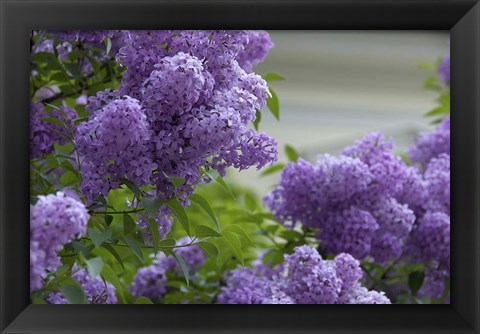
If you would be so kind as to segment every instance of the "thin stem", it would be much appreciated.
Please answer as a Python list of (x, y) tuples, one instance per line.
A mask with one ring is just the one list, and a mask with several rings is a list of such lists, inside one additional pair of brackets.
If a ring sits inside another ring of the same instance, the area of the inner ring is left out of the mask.
[(133, 213), (142, 212), (146, 209), (141, 208), (143, 209), (139, 209), (127, 211), (96, 211), (92, 213), (96, 214), (126, 214)]
[[(208, 240), (212, 237), (208, 237), (197, 242), (193, 242), (198, 238), (194, 237), (190, 243), (184, 245), (166, 246), (160, 246), (157, 248), (162, 249), (171, 249), (182, 248), (196, 245), (200, 243)], [(106, 241), (103, 242), (105, 243), (113, 246), (130, 247), (126, 244), (118, 243), (114, 243)], [(144, 245), (140, 245), (141, 248), (148, 249), (155, 249), (155, 247), (154, 246)], [(90, 241), (91, 241), (91, 239), (86, 237), (82, 237), (81, 240)]]

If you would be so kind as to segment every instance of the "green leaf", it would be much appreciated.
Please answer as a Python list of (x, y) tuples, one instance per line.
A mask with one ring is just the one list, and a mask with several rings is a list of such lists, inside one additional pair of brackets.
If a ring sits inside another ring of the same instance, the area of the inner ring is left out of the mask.
[(75, 62), (80, 58), (84, 57), (85, 53), (85, 51), (83, 50), (76, 50), (78, 51), (73, 51), (68, 53), (68, 58), (70, 61)]
[(149, 298), (142, 296), (138, 297), (134, 303), (135, 304), (154, 304)]
[(213, 210), (207, 201), (204, 197), (198, 194), (194, 194), (189, 197), (191, 201), (197, 204), (211, 217), (215, 224), (217, 228), (217, 231), (220, 232), (221, 228), (217, 217)]
[(220, 237), (221, 235), (216, 231), (207, 226), (203, 225), (199, 225), (195, 227), (195, 236), (200, 237), (198, 238), (209, 237)]
[(177, 240), (169, 238), (171, 239), (164, 239), (159, 242), (159, 247), (172, 247), (176, 245), (176, 241)]
[(288, 160), (294, 162), (295, 162), (298, 160), (299, 156), (298, 152), (291, 146), (287, 144), (286, 146), (285, 144), (285, 151), (287, 155)]
[(60, 178), (60, 182), (65, 186), (68, 186), (76, 184), (79, 182), (79, 178), (78, 178), (77, 174), (70, 171), (66, 171)]
[(63, 72), (57, 72), (50, 77), (50, 81), (53, 81), (58, 83), (62, 83), (69, 82), (69, 79), (67, 75)]
[(152, 201), (146, 198), (144, 198), (143, 203), (143, 207), (144, 205), (146, 215), (151, 217), (158, 213), (159, 210), (161, 206), (165, 203), (163, 199), (159, 197)]
[(77, 92), (73, 86), (69, 84), (65, 85), (58, 86), (64, 95), (72, 95), (77, 93)]
[(60, 107), (53, 104), (47, 103), (48, 102), (43, 102), (44, 105), (56, 110), (58, 112), (61, 114), (65, 122), (68, 122), (70, 118), (68, 116)]
[(182, 257), (177, 254), (173, 251), (169, 251), (168, 253), (174, 257), (180, 266), (186, 282), (187, 286), (189, 286), (189, 272), (185, 262), (184, 261)]
[(267, 101), (267, 106), (278, 122), (280, 118), (279, 100), (278, 97), (272, 88), (270, 88), (271, 97), (267, 98), (266, 103)]
[(127, 188), (131, 190), (133, 194), (137, 197), (138, 200), (141, 200), (141, 192), (139, 188), (133, 183), (130, 181), (126, 179), (122, 179), (121, 181), (125, 186), (126, 184)]
[(44, 122), (55, 124), (63, 128), (67, 129), (67, 127), (63, 122), (58, 119), (54, 117), (48, 117), (46, 118), (41, 118), (40, 120)]
[(176, 198), (173, 198), (164, 203), (175, 213), (175, 214), (184, 229), (187, 233), (190, 236), (189, 220), (184, 208), (183, 207), (178, 201)]
[(254, 127), (257, 132), (259, 128), (259, 124), (262, 118), (262, 114), (260, 110), (256, 110), (256, 114), (255, 119), (253, 122)]
[(95, 248), (95, 244), (91, 244), (85, 247), (83, 244), (77, 241), (72, 241), (71, 244), (77, 253), (81, 254), (86, 257), (87, 256), (89, 255), (91, 251)]
[(129, 236), (125, 236), (124, 239), (127, 245), (138, 258), (142, 263), (144, 263), (144, 259), (143, 254), (139, 245), (137, 241)]
[(89, 273), (92, 278), (96, 278), (102, 271), (103, 267), (103, 261), (100, 257), (96, 257), (96, 258), (89, 259), (87, 260), (86, 258), (85, 262)]
[(125, 272), (125, 267), (123, 261), (121, 257), (115, 249), (115, 248), (110, 245), (110, 244), (105, 243), (101, 245), (104, 248), (112, 254), (117, 261), (122, 267)]
[(277, 163), (272, 166), (266, 169), (259, 175), (264, 176), (265, 176), (273, 174), (278, 172), (282, 170), (285, 166), (285, 164), (281, 163)]
[(107, 38), (104, 39), (104, 43), (106, 48), (106, 55), (108, 55), (110, 51), (112, 46), (111, 39), (107, 37)]
[(55, 56), (55, 55), (49, 52), (39, 52), (32, 55), (32, 62), (39, 63), (58, 62), (58, 60)]
[(422, 62), (417, 65), (417, 67), (420, 69), (425, 70), (431, 72), (433, 72), (435, 69), (433, 64), (431, 63), (426, 62)]
[(240, 236), (250, 243), (251, 246), (255, 248), (255, 244), (254, 243), (248, 234), (243, 228), (238, 225), (234, 224), (228, 226), (223, 230), (225, 231), (232, 232), (237, 235)]
[(230, 231), (227, 231), (223, 233), (224, 239), (242, 265), (244, 265), (243, 254), (241, 248), (241, 243), (237, 235), (237, 234), (234, 233)]
[(42, 68), (44, 68), (48, 71), (63, 70), (58, 58), (52, 53), (46, 52), (38, 52), (32, 56), (32, 62), (35, 63), (39, 64)]
[(98, 232), (92, 228), (88, 228), (87, 233), (88, 231), (88, 235), (95, 247), (100, 247), (103, 243), (104, 241), (108, 240), (111, 236), (111, 230), (107, 230), (101, 233)]
[(215, 181), (216, 181), (216, 183), (220, 185), (223, 189), (227, 191), (234, 200), (236, 200), (235, 195), (234, 197), (233, 193), (221, 175), (218, 175)]
[(67, 300), (68, 304), (88, 304), (82, 286), (78, 282), (71, 278), (67, 278), (59, 288), (59, 290)]
[(280, 233), (280, 236), (284, 239), (288, 241), (296, 241), (304, 239), (303, 238), (303, 236), (300, 232), (292, 230), (285, 230)]
[(431, 297), (429, 296), (422, 296), (424, 297), (416, 298), (415, 297), (415, 302), (418, 304), (431, 304)]
[(106, 215), (104, 216), (105, 222), (107, 225), (108, 226), (110, 226), (113, 221), (113, 216), (109, 215)]
[(158, 252), (160, 239), (159, 231), (159, 227), (155, 220), (152, 218), (148, 218), (147, 220), (149, 228), (149, 229), (152, 239), (155, 255)]
[(197, 245), (208, 257), (213, 259), (217, 257), (218, 255), (218, 251), (217, 247), (213, 244), (209, 242), (205, 241), (197, 243)]
[(80, 174), (76, 168), (69, 162), (71, 161), (64, 160), (60, 165), (67, 171), (71, 172), (71, 173), (75, 174), (75, 175), (79, 180), (80, 178)]
[(38, 296), (32, 296), (32, 304), (48, 304), (45, 300)]
[(119, 302), (125, 304), (126, 302), (124, 294), (125, 287), (123, 286), (118, 278), (118, 274), (112, 269), (110, 265), (106, 264), (105, 264), (102, 271), (101, 275), (103, 279), (109, 282), (114, 286), (116, 290), (116, 294), (119, 300)]
[(127, 235), (134, 231), (136, 227), (136, 224), (132, 217), (128, 214), (124, 213), (123, 216), (123, 229), (124, 235)]
[(410, 288), (412, 296), (415, 296), (421, 287), (423, 283), (424, 279), (424, 272), (422, 271), (415, 271), (410, 274), (408, 278), (408, 284)]
[(72, 161), (76, 161), (75, 158), (72, 157), (67, 155), (61, 154), (57, 154), (59, 153), (55, 154), (55, 156), (60, 164), (63, 163), (64, 160), (62, 159), (67, 159)]
[(446, 105), (450, 106), (450, 94), (448, 93), (444, 94), (442, 94), (439, 99), (440, 104), (442, 105)]
[(440, 298), (440, 303), (443, 303), (448, 296), (450, 292), (450, 277), (446, 277), (444, 281), (444, 290), (441, 297)]
[(265, 81), (267, 82), (276, 81), (280, 81), (285, 80), (285, 78), (279, 74), (274, 72), (270, 72), (268, 73), (267, 73), (262, 76)]
[(177, 177), (171, 177), (170, 180), (172, 183), (176, 188), (184, 184), (185, 182), (185, 178)]
[(75, 126), (77, 126), (82, 123), (88, 121), (89, 118), (87, 117), (81, 117), (83, 118), (78, 118), (73, 121)]
[(167, 175), (164, 171), (163, 173), (165, 177), (167, 177), (174, 186), (176, 188), (184, 184), (186, 180), (182, 177), (176, 177)]
[(271, 250), (263, 257), (262, 262), (265, 264), (269, 264), (271, 268), (283, 262), (284, 260), (284, 254), (282, 251), (278, 250)]
[(244, 196), (245, 206), (248, 210), (253, 211), (257, 209), (257, 200), (255, 196), (251, 193), (250, 192), (246, 192)]
[(427, 78), (424, 83), (424, 89), (427, 89), (437, 91), (442, 91), (443, 89), (442, 85), (438, 83), (438, 78), (435, 76), (431, 76)]
[(232, 199), (236, 200), (236, 199), (228, 185), (226, 184), (221, 175), (217, 172), (213, 170), (209, 172), (205, 171), (207, 170), (201, 169), (201, 173), (209, 178), (215, 183), (217, 184), (229, 194), (232, 198)]

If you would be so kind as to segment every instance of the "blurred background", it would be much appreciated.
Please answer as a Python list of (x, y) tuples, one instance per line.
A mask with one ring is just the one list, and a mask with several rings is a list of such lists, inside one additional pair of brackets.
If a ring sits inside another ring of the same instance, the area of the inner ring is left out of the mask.
[[(259, 129), (277, 139), (279, 143), (280, 161), (287, 162), (284, 148), (285, 144), (291, 145), (307, 160), (314, 161), (317, 155), (323, 153), (337, 154), (343, 147), (351, 144), (368, 132), (378, 131), (395, 140), (397, 153), (401, 153), (412, 144), (414, 137), (420, 132), (432, 128), (424, 114), (434, 107), (437, 94), (422, 88), (428, 72), (418, 67), (420, 63), (432, 63), (449, 52), (449, 31), (268, 31), (275, 45), (264, 62), (253, 69), (257, 74), (276, 72), (285, 77), (286, 81), (275, 81), (270, 84), (277, 94), (280, 102), (280, 121), (275, 120), (268, 110), (264, 109)], [(227, 180), (235, 181), (254, 190), (263, 197), (279, 179), (280, 174), (262, 177), (254, 167), (247, 171), (229, 174)]]

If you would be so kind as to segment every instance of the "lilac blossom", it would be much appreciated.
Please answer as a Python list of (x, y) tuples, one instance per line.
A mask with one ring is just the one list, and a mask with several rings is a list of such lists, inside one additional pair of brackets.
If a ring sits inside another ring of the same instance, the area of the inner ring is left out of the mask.
[(85, 234), (86, 232), (89, 216), (84, 204), (77, 199), (66, 195), (62, 192), (57, 192), (56, 194), (40, 195), (36, 203), (30, 207), (30, 243), (31, 289), (34, 290), (40, 287), (39, 280), (45, 278), (47, 271), (54, 271), (61, 264), (56, 252), (61, 250), (64, 245)]
[(227, 279), (227, 283), (217, 298), (217, 303), (224, 304), (354, 304), (390, 304), (389, 300), (382, 292), (370, 291), (360, 285), (359, 281), (362, 276), (359, 262), (350, 255), (342, 252), (332, 260), (324, 260), (316, 250), (308, 246), (295, 247), (293, 254), (285, 256), (285, 261), (273, 270), (269, 268), (265, 269), (257, 263), (254, 267), (239, 267), (231, 271)]
[(52, 152), (55, 143), (62, 145), (66, 144), (68, 141), (69, 134), (66, 128), (54, 123), (42, 120), (44, 119), (51, 118), (56, 119), (64, 124), (69, 128), (73, 128), (73, 120), (78, 116), (74, 109), (62, 106), (58, 107), (61, 111), (53, 109), (49, 112), (46, 111), (42, 103), (31, 103), (30, 110), (30, 159), (38, 159)]
[[(265, 134), (248, 129), (248, 123), (255, 119), (256, 112), (266, 105), (266, 100), (270, 95), (266, 82), (257, 74), (245, 71), (237, 62), (239, 53), (244, 51), (249, 40), (247, 31), (187, 31), (136, 31), (122, 32), (123, 45), (116, 56), (117, 61), (126, 68), (120, 87), (115, 91), (106, 90), (89, 99), (86, 109), (90, 114), (89, 122), (80, 125), (76, 138), (83, 158), (82, 173), (86, 174), (81, 186), (89, 201), (95, 201), (98, 196), (119, 187), (124, 177), (139, 186), (152, 184), (156, 189), (156, 196), (167, 199), (179, 192), (185, 200), (194, 190), (196, 185), (205, 180), (200, 173), (200, 168), (213, 168), (223, 175), (229, 166), (242, 170), (254, 166), (259, 169), (276, 161), (278, 157), (277, 142)], [(129, 134), (119, 128), (116, 109), (123, 106), (110, 104), (120, 99), (138, 102), (137, 113), (130, 116), (139, 118), (142, 127)], [(121, 133), (127, 142), (132, 135), (140, 132), (146, 136), (139, 141), (135, 137), (128, 149), (118, 147), (114, 132)], [(93, 135), (104, 121), (106, 130), (111, 129), (112, 134), (100, 138), (100, 134)], [(168, 177), (180, 177), (185, 179), (184, 184), (175, 188)], [(265, 57), (268, 47), (264, 51), (255, 52), (250, 61), (256, 62)], [(269, 44), (264, 36), (255, 41), (257, 49), (263, 43)], [(105, 112), (110, 116), (102, 117)]]
[(269, 34), (265, 31), (251, 30), (248, 33), (248, 43), (245, 45), (243, 50), (238, 53), (237, 60), (241, 67), (248, 71), (252, 71), (253, 66), (263, 62), (269, 51), (274, 45), (270, 38)]
[[(144, 296), (155, 302), (160, 300), (169, 289), (166, 283), (168, 279), (167, 273), (170, 272), (178, 276), (183, 274), (179, 264), (173, 257), (161, 254), (154, 260), (152, 265), (145, 267), (139, 269), (136, 274), (132, 283), (128, 289), (134, 297)], [(186, 237), (179, 240), (176, 245), (181, 247), (176, 247), (173, 251), (183, 259), (191, 275), (192, 279), (195, 279), (195, 274), (206, 261), (206, 256), (197, 245), (189, 245), (191, 242), (190, 238)]]
[(442, 82), (446, 85), (450, 85), (450, 55), (448, 54), (442, 58), (441, 62), (438, 69), (439, 74)]
[(420, 163), (422, 166), (426, 166), (431, 159), (443, 153), (450, 154), (450, 117), (448, 114), (437, 126), (433, 132), (422, 133), (415, 141), (415, 143), (408, 151), (411, 161)]
[[(86, 270), (75, 265), (72, 267), (72, 278), (80, 284), (83, 289), (88, 304), (116, 304), (117, 300), (115, 293), (116, 289), (112, 284), (103, 280), (101, 276), (97, 276), (96, 278), (92, 278)], [(68, 304), (67, 300), (60, 291), (56, 291), (49, 294), (46, 299), (46, 302), (50, 304)]]
[(423, 181), (415, 179), (416, 174), (399, 158), (393, 154), (393, 141), (386, 141), (380, 133), (368, 134), (352, 146), (345, 148), (339, 157), (320, 155), (315, 166), (302, 159), (288, 165), (283, 171), (279, 185), (265, 197), (265, 202), (279, 220), (287, 226), (299, 222), (305, 227), (318, 229), (318, 237), (322, 249), (331, 254), (346, 252), (360, 259), (370, 256), (379, 264), (402, 255), (402, 250), (415, 221), (415, 215), (408, 205), (398, 201), (406, 197), (406, 185), (423, 186)]

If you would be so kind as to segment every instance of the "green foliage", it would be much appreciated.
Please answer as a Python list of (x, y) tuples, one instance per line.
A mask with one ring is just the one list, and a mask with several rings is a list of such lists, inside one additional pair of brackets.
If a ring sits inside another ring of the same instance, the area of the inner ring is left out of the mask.
[(270, 92), (271, 96), (268, 98), (267, 99), (267, 106), (270, 111), (272, 114), (276, 119), (278, 122), (280, 119), (280, 109), (278, 96), (272, 88), (270, 88)]
[[(209, 179), (211, 183), (199, 185), (193, 194), (187, 197), (181, 191), (185, 178), (166, 175), (176, 191), (171, 197), (151, 196), (157, 192), (153, 186), (141, 187), (126, 179), (121, 180), (120, 188), (109, 191), (108, 196), (101, 196), (88, 207), (90, 215), (87, 234), (68, 244), (58, 253), (63, 265), (47, 275), (44, 288), (31, 296), (34, 303), (45, 303), (45, 295), (52, 291), (61, 291), (70, 304), (87, 304), (83, 288), (71, 277), (74, 263), (87, 270), (91, 277), (100, 277), (114, 286), (119, 303), (151, 304), (156, 303), (212, 303), (222, 287), (226, 272), (240, 265), (249, 265), (264, 251), (263, 263), (273, 266), (280, 264), (297, 246), (310, 245), (326, 257), (316, 237), (318, 230), (298, 227), (286, 228), (270, 212), (266, 211), (258, 194), (237, 184), (233, 184), (212, 169), (205, 167), (199, 170), (201, 176)], [(119, 66), (111, 53), (112, 41), (106, 37), (104, 44), (107, 55), (105, 62), (96, 61), (93, 55), (100, 50), (82, 48), (69, 54), (67, 59), (60, 60), (57, 54), (42, 52), (34, 54), (31, 59), (32, 75), (30, 88), (32, 101), (39, 102), (38, 92), (40, 88), (56, 86), (54, 96), (43, 101), (47, 113), (57, 110), (64, 118), (45, 117), (42, 121), (66, 129), (63, 135), (69, 144), (55, 146), (53, 152), (39, 160), (32, 160), (30, 177), (32, 203), (37, 195), (53, 193), (66, 187), (70, 188), (81, 197), (78, 187), (81, 180), (80, 166), (73, 142), (72, 130), (60, 106), (64, 103), (76, 110), (79, 116), (73, 123), (77, 125), (89, 119), (83, 105), (76, 105), (75, 100), (83, 94), (93, 95), (106, 88), (117, 88), (124, 69)], [(400, 263), (395, 259), (381, 266), (373, 264), (368, 259), (361, 264), (366, 274), (365, 283), (367, 287), (383, 290), (391, 295), (390, 286), (397, 284), (407, 287), (405, 293), (396, 297), (394, 302), (441, 303), (450, 293), (450, 281), (446, 282), (441, 301), (415, 297), (424, 282), (425, 266)], [(139, 268), (150, 265), (159, 256), (174, 257), (181, 269), (180, 273), (168, 272), (167, 283), (169, 290), (161, 300), (151, 300), (145, 297), (133, 298), (128, 289)], [(448, 88), (439, 84), (435, 65), (423, 65), (431, 74), (425, 83), (425, 88), (439, 92), (438, 105), (426, 115), (440, 118), (450, 111), (450, 94)], [(208, 258), (205, 263), (193, 276), (177, 249), (185, 246), (176, 242), (186, 236), (190, 236), (190, 245), (197, 245)], [(166, 206), (171, 212), (169, 216), (174, 222), (171, 231), (161, 240), (156, 217)], [(280, 120), (280, 102), (274, 90), (269, 86), (271, 96), (267, 100), (267, 107), (276, 119)], [(291, 145), (285, 145), (284, 151), (289, 162), (297, 162), (300, 155)], [(261, 172), (261, 177), (281, 172), (286, 164), (277, 163)], [(284, 80), (281, 75), (271, 72), (262, 76), (269, 83)], [(95, 71), (85, 74), (80, 70), (83, 62), (89, 62)], [(258, 110), (253, 125), (258, 130), (262, 114)], [(139, 216), (146, 220), (146, 226), (139, 224)]]
[(296, 162), (298, 160), (299, 156), (298, 152), (291, 146), (289, 145), (285, 145), (285, 150), (288, 160), (292, 162)]
[(142, 296), (138, 298), (137, 298), (134, 304), (154, 304), (151, 300), (146, 297)]
[(278, 81), (285, 80), (285, 78), (279, 74), (274, 72), (270, 72), (263, 75), (264, 80), (268, 83), (274, 81)]
[(80, 284), (71, 278), (66, 278), (63, 282), (58, 289), (63, 295), (67, 300), (68, 304), (86, 304), (87, 302), (83, 289)]
[(431, 122), (435, 124), (440, 122), (444, 117), (446, 115), (450, 113), (450, 87), (445, 85), (440, 81), (439, 74), (439, 68), (441, 61), (439, 57), (435, 63), (421, 63), (418, 67), (426, 71), (428, 75), (424, 82), (424, 89), (436, 92), (438, 94), (438, 98), (436, 100), (436, 106), (425, 114), (425, 117), (435, 117), (435, 119)]

